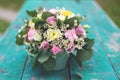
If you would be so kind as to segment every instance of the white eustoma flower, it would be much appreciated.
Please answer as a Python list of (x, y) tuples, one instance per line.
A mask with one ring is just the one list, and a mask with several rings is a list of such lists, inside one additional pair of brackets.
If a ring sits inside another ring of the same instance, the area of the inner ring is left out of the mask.
[(61, 15), (59, 15), (58, 14), (57, 19), (59, 19), (63, 21), (65, 20), (65, 16)]
[(42, 40), (42, 36), (36, 32), (34, 35), (34, 40), (37, 41), (41, 41)]

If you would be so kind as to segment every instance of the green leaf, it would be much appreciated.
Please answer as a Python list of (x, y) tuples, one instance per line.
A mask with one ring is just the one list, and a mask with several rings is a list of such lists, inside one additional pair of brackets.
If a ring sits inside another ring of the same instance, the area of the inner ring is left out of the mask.
[(37, 66), (39, 62), (38, 61), (39, 56), (40, 58), (40, 54), (38, 54), (35, 59), (32, 66), (32, 69), (35, 69)]
[(84, 61), (91, 59), (91, 58), (93, 54), (93, 53), (92, 49), (88, 49), (90, 50), (77, 50), (77, 56), (75, 56), (75, 58), (76, 60), (81, 62)]
[(27, 33), (26, 30), (21, 30), (16, 36), (16, 44), (19, 45), (23, 45), (24, 44), (24, 40), (23, 35), (25, 35)]
[(26, 13), (31, 17), (37, 17), (37, 11), (36, 10), (30, 11), (27, 10)]
[(77, 61), (79, 66), (82, 68), (83, 66), (82, 61)]
[(23, 40), (24, 42), (24, 38), (22, 36), (26, 34), (26, 31), (25, 30), (21, 30), (16, 36), (16, 44), (19, 45), (23, 45), (24, 44)]
[(58, 54), (57, 54), (55, 59), (56, 63), (56, 65), (54, 69), (54, 70), (58, 70), (62, 69), (66, 66), (69, 56), (69, 54), (67, 53), (60, 53)]
[(78, 77), (80, 79), (82, 79), (82, 75), (78, 72), (76, 73), (76, 77)]
[(49, 59), (42, 64), (43, 68), (47, 71), (49, 71), (53, 70), (56, 64), (56, 62), (54, 58), (52, 57), (49, 58)]
[(91, 58), (93, 54), (92, 49), (88, 49), (90, 50), (77, 50), (77, 56), (74, 56), (75, 59), (80, 67), (82, 67), (82, 61), (85, 61), (91, 59)]
[(86, 45), (82, 48), (87, 49), (91, 49), (93, 46), (95, 42), (94, 43), (94, 39), (86, 38), (85, 39)]
[(68, 17), (67, 15), (65, 18), (65, 22), (68, 18)]
[(49, 55), (48, 54), (44, 54), (40, 56), (38, 60), (41, 64), (42, 63), (48, 60), (49, 59)]
[(75, 22), (73, 21), (77, 20), (77, 25), (81, 24), (80, 23), (79, 18), (77, 17), (72, 17), (72, 18), (65, 20), (65, 22), (63, 23), (68, 24), (72, 27), (76, 27), (74, 25)]
[(24, 35), (28, 32), (24, 29), (26, 28), (23, 29), (17, 34), (23, 36)]
[(15, 41), (17, 45), (24, 45), (24, 38), (18, 37), (18, 34), (16, 37), (16, 41)]
[(82, 80), (82, 76), (79, 72), (75, 72), (77, 73), (72, 74), (72, 78), (75, 80)]
[(41, 20), (42, 19), (36, 18), (38, 19), (34, 18), (33, 17), (32, 22), (35, 23)]
[(59, 18), (57, 21), (57, 24), (60, 28), (62, 26), (62, 22)]
[(77, 54), (77, 50), (74, 51), (70, 54), (73, 54), (75, 57)]
[(42, 19), (46, 20), (47, 18), (51, 16), (55, 16), (55, 15), (49, 12), (43, 12), (42, 17)]
[(47, 22), (43, 20), (40, 20), (36, 22), (35, 25), (35, 29), (38, 29), (39, 26), (45, 24)]

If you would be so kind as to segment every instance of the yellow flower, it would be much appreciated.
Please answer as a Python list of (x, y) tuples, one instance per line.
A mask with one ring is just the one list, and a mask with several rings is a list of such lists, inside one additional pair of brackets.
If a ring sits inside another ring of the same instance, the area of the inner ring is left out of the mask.
[(70, 11), (66, 10), (62, 10), (61, 12), (63, 16), (73, 17), (75, 15)]
[(28, 26), (31, 26), (29, 27), (34, 28), (35, 24), (36, 23), (33, 23), (30, 19)]
[(52, 41), (61, 37), (62, 34), (59, 29), (48, 29), (47, 32), (47, 39), (48, 41)]

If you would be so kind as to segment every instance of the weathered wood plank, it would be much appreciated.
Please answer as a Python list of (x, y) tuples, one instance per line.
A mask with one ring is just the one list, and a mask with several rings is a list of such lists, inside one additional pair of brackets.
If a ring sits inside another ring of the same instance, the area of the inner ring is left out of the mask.
[(26, 63), (26, 57), (27, 55), (24, 49), (22, 48), (24, 47), (20, 47), (16, 46), (15, 41), (15, 37), (18, 31), (18, 27), (19, 29), (20, 27), (23, 23), (20, 18), (22, 18), (26, 17), (22, 15), (23, 11), (23, 9), (22, 9), (19, 15), (18, 16), (18, 17), (15, 22), (12, 23), (10, 27), (9, 27), (7, 31), (0, 41), (0, 80), (18, 80), (20, 79), (23, 72), (25, 61)]
[[(80, 69), (77, 64), (73, 61), (71, 64), (71, 70), (72, 80), (77, 80), (77, 77), (75, 77), (75, 73), (79, 72), (80, 73), (84, 76), (83, 79), (84, 80), (93, 80), (91, 79), (100, 80), (118, 80), (118, 79), (115, 72), (114, 71), (115, 65), (114, 68), (111, 65), (110, 59), (109, 61), (108, 57), (109, 53), (107, 55), (103, 47), (102, 45), (101, 47), (101, 43), (105, 43), (105, 42), (104, 40), (103, 42), (103, 37), (105, 41), (106, 37), (105, 39), (106, 36), (107, 38), (110, 34), (109, 35), (105, 35), (106, 33), (103, 34), (103, 29), (105, 30), (107, 29), (108, 30), (109, 28), (106, 28), (104, 29), (107, 25), (103, 23), (105, 22), (103, 18), (102, 20), (100, 17), (104, 18), (102, 16), (107, 14), (104, 14), (102, 13), (101, 17), (99, 12), (100, 12), (98, 8), (96, 8), (94, 1), (90, 0), (84, 1), (82, 0), (82, 1), (76, 4), (75, 2), (67, 2), (67, 3), (66, 5), (64, 0), (62, 3), (64, 7), (73, 11), (77, 13), (81, 13), (83, 15), (87, 15), (87, 19), (89, 19), (85, 22), (92, 25), (90, 26), (93, 26), (93, 28), (91, 28), (92, 33), (89, 34), (89, 36), (95, 38), (95, 41), (96, 43), (93, 49), (94, 51), (94, 57), (89, 61), (84, 63), (84, 69)], [(98, 33), (96, 34), (100, 34), (100, 39), (102, 36), (102, 40), (100, 43), (100, 41), (96, 35), (94, 34)], [(115, 61), (119, 64), (117, 60), (120, 60), (116, 58), (114, 58), (114, 60), (110, 58), (111, 60), (111, 61)], [(109, 24), (110, 28), (113, 27), (110, 25), (112, 25), (109, 21)], [(105, 20), (107, 20), (108, 21), (107, 17)], [(102, 25), (102, 26), (98, 26), (98, 25)], [(109, 38), (106, 39), (110, 40)], [(71, 6), (68, 5), (71, 4)], [(97, 22), (98, 20), (99, 22), (99, 23)], [(96, 31), (96, 33), (95, 33), (94, 31)], [(118, 55), (119, 54), (115, 55), (118, 56)], [(101, 27), (103, 28), (102, 30)], [(118, 68), (117, 69), (119, 72)], [(82, 24), (84, 24), (83, 22)]]
[[(96, 12), (91, 13), (94, 14), (95, 14), (93, 19), (89, 20), (94, 22), (95, 21), (95, 23), (92, 23), (92, 25), (97, 25), (97, 26), (95, 28), (95, 34), (96, 32), (98, 39), (99, 37), (99, 41), (101, 42), (102, 47), (103, 47), (106, 54), (107, 55), (110, 62), (118, 77), (120, 80), (120, 65), (119, 67), (120, 63), (120, 38), (119, 40), (120, 35), (120, 31), (117, 26), (113, 23), (107, 15), (105, 15), (104, 11), (102, 11), (98, 5), (94, 2), (92, 3), (94, 8), (95, 6), (96, 8)], [(97, 18), (95, 19), (95, 17), (96, 17), (98, 16), (101, 18), (97, 19)], [(102, 21), (102, 25), (101, 23)], [(98, 25), (97, 24), (100, 24)]]

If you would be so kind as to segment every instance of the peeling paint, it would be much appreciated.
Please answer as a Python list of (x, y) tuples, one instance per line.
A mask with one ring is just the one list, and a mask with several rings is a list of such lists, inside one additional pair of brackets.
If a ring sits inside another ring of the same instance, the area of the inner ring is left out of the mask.
[(37, 80), (37, 78), (36, 77), (32, 77), (31, 80)]
[(0, 61), (4, 60), (5, 56), (0, 56)]
[(110, 41), (111, 42), (107, 43), (107, 45), (111, 50), (116, 52), (120, 52), (120, 43), (117, 41), (120, 40), (120, 33), (114, 32), (110, 37)]
[(96, 72), (92, 74), (97, 75), (112, 75), (114, 73), (110, 72), (102, 72), (96, 73)]
[(106, 56), (111, 57), (115, 57), (117, 56), (113, 54), (109, 54)]
[(5, 80), (2, 78), (0, 78), (0, 80)]
[(1, 68), (0, 71), (0, 73), (5, 73), (6, 72), (6, 68)]
[(100, 80), (96, 78), (92, 78), (94, 79), (90, 79), (93, 80)]

